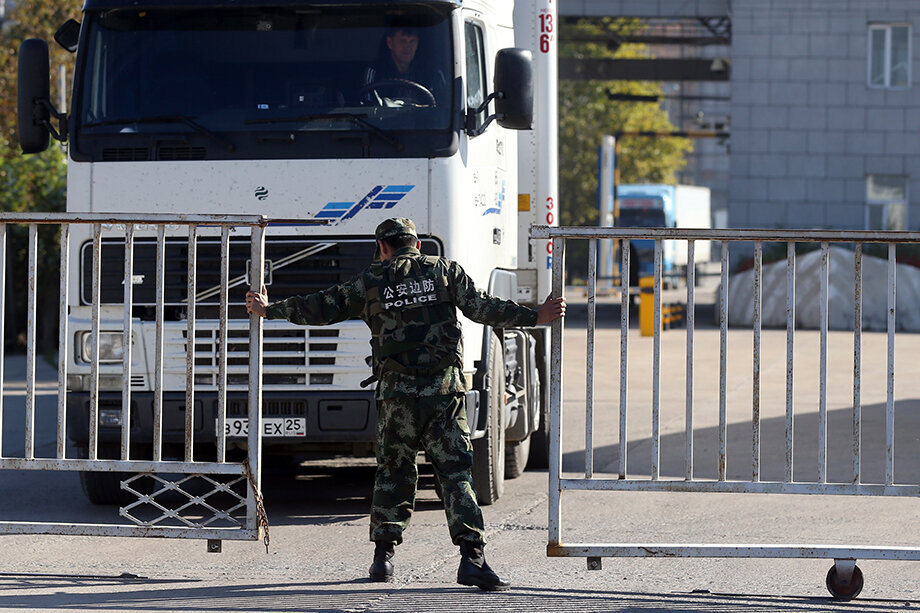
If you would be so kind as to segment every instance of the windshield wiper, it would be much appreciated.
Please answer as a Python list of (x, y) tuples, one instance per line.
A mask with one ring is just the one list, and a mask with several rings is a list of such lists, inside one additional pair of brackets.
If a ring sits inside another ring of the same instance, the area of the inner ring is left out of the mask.
[(84, 124), (83, 127), (88, 128), (110, 125), (127, 125), (135, 123), (182, 123), (207, 136), (220, 145), (229, 152), (235, 151), (235, 146), (215, 133), (211, 130), (195, 121), (196, 117), (192, 116), (173, 115), (171, 116), (156, 116), (132, 118), (103, 120)]
[(278, 118), (254, 119), (243, 121), (246, 124), (288, 123), (295, 122), (309, 122), (321, 120), (330, 120), (342, 119), (351, 121), (366, 128), (399, 151), (403, 150), (403, 145), (397, 140), (366, 119), (367, 114), (343, 113), (329, 113), (327, 114), (318, 114)]

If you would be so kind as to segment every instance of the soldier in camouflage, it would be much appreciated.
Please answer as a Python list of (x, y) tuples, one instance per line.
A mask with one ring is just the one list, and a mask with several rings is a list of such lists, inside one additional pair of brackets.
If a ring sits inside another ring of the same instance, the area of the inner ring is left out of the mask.
[(455, 261), (420, 254), (415, 223), (403, 217), (383, 221), (376, 229), (377, 253), (370, 267), (344, 283), (316, 293), (269, 304), (266, 291), (246, 293), (247, 310), (269, 319), (285, 319), (300, 325), (328, 325), (359, 316), (370, 327), (374, 375), (377, 379), (377, 466), (371, 515), (370, 539), (377, 544), (369, 575), (372, 581), (391, 581), (393, 574), (392, 556), (413, 513), (418, 473), (416, 463), (418, 451), (425, 450), (441, 486), (450, 536), (462, 552), (457, 583), (493, 590), (507, 589), (511, 584), (497, 576), (484, 560), (484, 521), (471, 483), (472, 448), (463, 400), (467, 387), (462, 367), (462, 338), (456, 308), (471, 320), (497, 328), (526, 327), (549, 322), (565, 315), (565, 299), (550, 297), (536, 310), (483, 293)]

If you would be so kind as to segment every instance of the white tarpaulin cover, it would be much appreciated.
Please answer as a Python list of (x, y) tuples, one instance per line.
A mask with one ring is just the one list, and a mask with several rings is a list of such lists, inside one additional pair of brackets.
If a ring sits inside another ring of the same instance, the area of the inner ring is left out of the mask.
[[(855, 277), (853, 251), (842, 247), (831, 246), (829, 250), (828, 329), (852, 330), (854, 322)], [(821, 270), (821, 250), (796, 257), (796, 328), (820, 328)], [(887, 330), (888, 263), (886, 259), (864, 255), (862, 268), (863, 330)], [(920, 268), (898, 263), (896, 273), (896, 329), (904, 331), (920, 331)], [(762, 297), (762, 326), (767, 327), (785, 327), (787, 318), (786, 307), (786, 259), (763, 266)], [(729, 324), (734, 325), (753, 325), (753, 269), (730, 276), (729, 285)]]

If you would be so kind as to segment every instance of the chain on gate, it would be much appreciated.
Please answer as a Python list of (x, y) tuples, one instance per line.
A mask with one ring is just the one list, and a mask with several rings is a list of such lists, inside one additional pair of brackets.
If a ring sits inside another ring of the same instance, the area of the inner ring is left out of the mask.
[(263, 542), (266, 548), (266, 553), (269, 553), (270, 538), (269, 531), (269, 523), (266, 511), (264, 505), (264, 501), (261, 492), (257, 486), (253, 475), (250, 468), (248, 458), (242, 464), (246, 478), (252, 491), (256, 505), (256, 513), (258, 526), (264, 530)]

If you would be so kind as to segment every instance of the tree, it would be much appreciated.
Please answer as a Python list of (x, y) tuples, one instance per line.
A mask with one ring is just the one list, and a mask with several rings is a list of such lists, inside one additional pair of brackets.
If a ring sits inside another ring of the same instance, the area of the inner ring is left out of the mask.
[[(52, 41), (54, 33), (69, 18), (80, 19), (80, 3), (73, 0), (20, 0), (8, 14), (0, 38), (0, 99), (7, 102), (0, 106), (0, 137), (8, 142), (10, 151), (15, 154), (18, 146), (16, 108), (18, 49), (22, 41), (28, 38), (39, 38), (50, 42), (49, 48), (52, 67), (66, 66), (70, 67), (73, 63), (73, 55)], [(58, 101), (58, 79), (52, 79), (51, 88), (52, 101)]]
[[(51, 145), (43, 154), (23, 156), (18, 146), (17, 113), (18, 48), (23, 39), (36, 37), (51, 41), (56, 29), (70, 17), (79, 17), (79, 4), (69, 0), (30, 0), (19, 2), (9, 14), (0, 36), (0, 98), (7, 103), (0, 106), (0, 212), (52, 212), (65, 210), (66, 197), (66, 158), (60, 147)], [(59, 230), (52, 226), (39, 229), (38, 290), (38, 311), (44, 315), (38, 318), (38, 349), (50, 354), (56, 348), (58, 301), (56, 284), (47, 281), (57, 278), (59, 267)], [(7, 237), (7, 293), (10, 305), (7, 314), (9, 334), (3, 342), (19, 344), (25, 333), (28, 259), (27, 254), (28, 229), (24, 226), (10, 226)], [(49, 47), (52, 67), (72, 65), (73, 57), (52, 41)], [(57, 79), (51, 79), (52, 100), (57, 100)]]
[[(559, 137), (561, 221), (562, 225), (593, 225), (598, 223), (597, 198), (597, 159), (601, 136), (619, 131), (672, 131), (676, 129), (656, 102), (612, 102), (610, 93), (661, 96), (661, 84), (646, 82), (565, 80), (559, 84)], [(598, 40), (614, 40), (618, 37), (639, 33), (643, 28), (642, 22), (634, 19), (603, 18), (599, 19), (580, 19), (563, 23), (560, 33), (560, 56), (575, 58), (615, 58), (622, 59), (650, 57), (646, 45), (624, 43), (614, 50)], [(633, 138), (622, 140), (618, 163), (622, 183), (653, 182), (674, 182), (676, 171), (686, 165), (684, 154), (692, 149), (692, 141), (680, 138)]]

